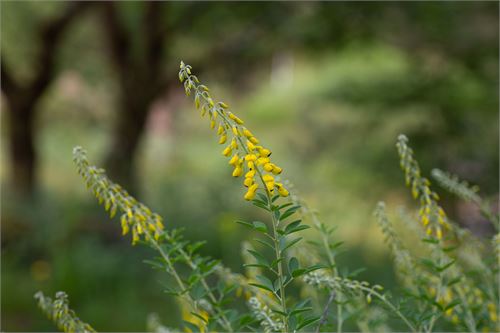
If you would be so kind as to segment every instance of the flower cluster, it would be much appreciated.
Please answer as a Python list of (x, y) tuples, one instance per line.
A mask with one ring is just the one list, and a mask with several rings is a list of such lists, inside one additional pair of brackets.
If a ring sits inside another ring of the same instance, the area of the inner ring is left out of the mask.
[(105, 174), (104, 169), (89, 165), (86, 151), (82, 148), (77, 146), (73, 150), (73, 159), (77, 167), (79, 174), (83, 177), (88, 188), (90, 188), (98, 200), (100, 204), (104, 204), (106, 210), (110, 212), (111, 219), (119, 209), (122, 213), (120, 218), (123, 236), (131, 230), (132, 234), (132, 244), (138, 243), (142, 235), (146, 241), (152, 236), (157, 240), (162, 235), (164, 228), (161, 216), (151, 211), (150, 209), (130, 195), (121, 186), (110, 181)]
[(304, 282), (312, 286), (323, 288), (327, 288), (333, 291), (348, 293), (354, 296), (365, 296), (367, 303), (371, 303), (372, 299), (372, 294), (380, 298), (384, 298), (385, 297), (377, 292), (383, 290), (383, 287), (379, 285), (370, 286), (368, 282), (354, 280), (337, 276), (332, 276), (326, 273), (317, 271), (306, 274), (304, 277)]
[(209, 89), (205, 85), (201, 84), (196, 76), (191, 74), (192, 67), (181, 62), (179, 76), (180, 81), (184, 83), (184, 88), (187, 95), (194, 94), (195, 104), (196, 108), (200, 110), (202, 117), (208, 114), (210, 121), (210, 127), (214, 130), (217, 126), (217, 133), (219, 137), (219, 144), (226, 145), (222, 152), (223, 155), (230, 158), (229, 163), (233, 168), (232, 177), (240, 177), (244, 175), (243, 185), (248, 189), (244, 197), (247, 200), (252, 200), (255, 196), (259, 187), (259, 183), (255, 181), (258, 177), (268, 194), (273, 195), (277, 192), (280, 196), (287, 197), (289, 193), (282, 183), (276, 181), (275, 176), (281, 174), (282, 168), (273, 163), (270, 157), (272, 151), (259, 144), (259, 140), (253, 135), (251, 131), (244, 126), (244, 122), (237, 116), (228, 110), (228, 105), (223, 102), (219, 102), (215, 103), (209, 93)]
[(257, 297), (251, 297), (248, 302), (248, 304), (255, 316), (260, 322), (261, 325), (265, 332), (278, 332), (283, 330), (284, 325), (271, 309), (266, 305), (261, 303)]
[(430, 189), (430, 181), (426, 178), (421, 176), (421, 172), (418, 163), (413, 157), (413, 150), (407, 144), (409, 139), (404, 135), (399, 135), (397, 144), (396, 144), (400, 158), (400, 164), (405, 173), (406, 186), (410, 186), (412, 190), (412, 194), (415, 199), (419, 199), (421, 207), (419, 211), (420, 220), (426, 229), (427, 235), (434, 236), (438, 239), (442, 239), (443, 235), (443, 228), (447, 229), (451, 228), (444, 210), (438, 205), (439, 195)]
[(38, 305), (45, 314), (56, 323), (59, 329), (63, 330), (65, 332), (80, 332), (85, 333), (96, 332), (89, 324), (85, 323), (78, 318), (73, 310), (69, 308), (68, 295), (63, 292), (57, 292), (53, 301), (50, 297), (46, 297), (43, 293), (39, 291), (34, 296), (38, 303)]

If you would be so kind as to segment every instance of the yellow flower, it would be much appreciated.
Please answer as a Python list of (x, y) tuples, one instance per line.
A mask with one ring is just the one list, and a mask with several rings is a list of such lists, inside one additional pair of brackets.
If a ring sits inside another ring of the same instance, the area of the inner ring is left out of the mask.
[(272, 165), (272, 173), (276, 175), (277, 175), (281, 174), (282, 170), (283, 169), (273, 164)]
[(241, 136), (240, 135), (236, 126), (233, 126), (232, 129), (233, 134), (237, 136)]
[(243, 133), (244, 136), (248, 138), (253, 137), (253, 135), (248, 129), (244, 128)]
[(128, 233), (129, 229), (129, 227), (126, 218), (126, 214), (122, 215), (121, 220), (122, 231), (122, 235), (126, 235)]
[(234, 170), (233, 171), (232, 176), (234, 177), (238, 177), (242, 175), (243, 174), (243, 170), (240, 165), (236, 166)]
[(227, 139), (227, 136), (228, 135), (224, 134), (220, 137), (219, 144), (223, 144), (226, 143)]
[(245, 160), (248, 161), (255, 161), (257, 160), (257, 156), (254, 154), (248, 154), (245, 156)]
[(229, 157), (230, 153), (231, 155), (232, 150), (230, 146), (228, 146), (223, 150), (222, 154), (227, 157)]
[(264, 182), (267, 182), (274, 181), (274, 177), (270, 175), (265, 175), (262, 177)]
[(246, 143), (247, 146), (250, 151), (256, 150), (255, 149), (256, 147), (255, 146), (251, 141), (247, 140)]
[(271, 155), (271, 151), (269, 149), (261, 148), (260, 147), (259, 152), (260, 156), (263, 157), (269, 157)]
[(442, 233), (442, 229), (439, 227), (437, 227), (436, 232), (436, 237), (440, 240), (441, 240), (443, 235)]
[(239, 158), (238, 154), (234, 154), (230, 160), (229, 163), (231, 165), (235, 165), (239, 163)]
[(278, 189), (278, 193), (283, 197), (287, 197), (289, 195), (289, 191), (284, 188), (284, 186), (280, 183), (276, 183), (276, 185)]
[(265, 166), (263, 167), (265, 171), (270, 172), (273, 170), (273, 165), (271, 163), (267, 163), (263, 165)]
[(255, 196), (257, 188), (258, 188), (258, 184), (256, 183), (255, 183), (249, 187), (245, 195), (244, 194), (244, 199), (249, 201), (253, 199)]
[(268, 163), (270, 163), (270, 159), (267, 157), (259, 157), (257, 160), (257, 165), (264, 165)]
[(244, 186), (247, 187), (251, 186), (254, 182), (253, 178), (247, 177), (246, 177), (244, 181)]
[(232, 113), (228, 113), (229, 118), (234, 121), (238, 124), (241, 125), (243, 124), (243, 121), (235, 115)]
[(249, 171), (245, 174), (245, 178), (253, 178), (255, 176), (256, 172), (255, 170), (251, 170)]
[(222, 125), (219, 125), (217, 133), (219, 135), (223, 134), (225, 131), (225, 130)]
[(252, 142), (252, 143), (256, 145), (257, 144), (259, 143), (259, 140), (256, 138), (252, 136), (253, 137), (248, 138), (248, 140)]

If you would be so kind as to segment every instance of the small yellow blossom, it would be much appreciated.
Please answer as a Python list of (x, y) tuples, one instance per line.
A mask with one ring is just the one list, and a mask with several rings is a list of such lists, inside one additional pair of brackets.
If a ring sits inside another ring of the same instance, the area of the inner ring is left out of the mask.
[(222, 154), (227, 157), (229, 157), (230, 156), (232, 152), (232, 148), (229, 146), (228, 146), (223, 150)]
[(229, 164), (231, 165), (235, 165), (239, 162), (239, 158), (238, 154), (234, 154), (232, 158), (230, 159)]
[(217, 133), (219, 135), (223, 134), (225, 131), (224, 127), (221, 125), (219, 125)]
[(226, 143), (227, 139), (227, 135), (225, 134), (224, 134), (220, 137), (219, 142), (219, 144), (223, 144)]
[(255, 161), (257, 160), (257, 156), (254, 154), (248, 154), (245, 156), (245, 160), (248, 161)]
[(238, 177), (242, 175), (243, 174), (243, 170), (240, 165), (236, 166), (234, 170), (233, 171), (232, 176), (234, 177)]

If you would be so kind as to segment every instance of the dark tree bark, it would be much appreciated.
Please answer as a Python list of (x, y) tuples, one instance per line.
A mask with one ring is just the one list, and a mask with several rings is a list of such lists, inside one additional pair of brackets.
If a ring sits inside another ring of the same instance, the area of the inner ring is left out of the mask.
[(132, 49), (132, 37), (123, 25), (118, 16), (116, 4), (112, 2), (103, 3), (102, 20), (109, 41), (111, 58), (118, 74), (120, 91), (118, 109), (118, 115), (106, 160), (105, 165), (111, 177), (124, 186), (132, 193), (137, 193), (135, 157), (145, 126), (150, 107), (154, 100), (167, 88), (169, 81), (164, 80), (161, 64), (164, 53), (166, 30), (161, 22), (165, 4), (161, 2), (149, 2), (144, 4), (145, 8), (142, 27), (138, 40), (142, 41), (141, 50)]
[(8, 109), (9, 139), (9, 150), (11, 162), (11, 178), (13, 190), (22, 196), (30, 196), (34, 193), (36, 182), (36, 168), (37, 158), (35, 144), (35, 131), (34, 120), (37, 104), (41, 97), (55, 77), (55, 64), (56, 52), (61, 42), (62, 36), (70, 24), (88, 3), (75, 2), (70, 4), (60, 16), (40, 27), (38, 33), (40, 42), (40, 46), (35, 63), (35, 74), (29, 82), (21, 83), (16, 80), (2, 59), (1, 66), (1, 88), (6, 97)]

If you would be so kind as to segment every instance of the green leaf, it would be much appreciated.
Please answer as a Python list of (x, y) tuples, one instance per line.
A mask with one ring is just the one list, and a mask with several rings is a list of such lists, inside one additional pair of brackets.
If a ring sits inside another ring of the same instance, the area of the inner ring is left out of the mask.
[(261, 202), (262, 201), (253, 200), (252, 202), (254, 205), (267, 211), (270, 211), (267, 205)]
[(285, 229), (285, 234), (288, 234), (286, 235), (293, 233), (303, 230), (311, 228), (310, 227), (310, 226), (303, 224), (302, 224), (288, 230)]
[(254, 227), (252, 223), (247, 222), (239, 220), (237, 220), (236, 223), (246, 226), (253, 229)]
[(442, 266), (438, 267), (436, 267), (436, 268), (438, 272), (442, 272), (449, 268), (450, 267), (456, 262), (455, 258), (454, 260), (452, 260), (448, 263)]
[(293, 205), (293, 202), (288, 202), (290, 203), (286, 203), (284, 204), (279, 206), (278, 209), (280, 210), (289, 206)]
[(320, 317), (315, 316), (313, 317), (309, 317), (298, 323), (296, 330), (300, 330), (300, 329), (310, 325), (320, 320)]
[(253, 228), (258, 231), (260, 232), (267, 233), (268, 230), (266, 224), (262, 222), (258, 221), (254, 221), (253, 224)]
[(300, 207), (301, 206), (296, 205), (286, 210), (281, 216), (281, 220), (283, 220), (295, 213)]
[(268, 247), (272, 250), (274, 250), (274, 246), (268, 242), (264, 240), (256, 238), (254, 238), (254, 242), (255, 241)]
[(267, 196), (261, 193), (257, 193), (257, 195), (267, 206), (269, 203)]
[(249, 283), (249, 285), (262, 289), (269, 291), (274, 292), (273, 287), (255, 283)]
[(319, 269), (327, 268), (329, 267), (322, 264), (316, 264), (311, 266), (310, 265), (307, 269), (306, 267), (305, 275), (306, 274)]
[(289, 272), (293, 275), (292, 271), (293, 272), (299, 268), (299, 262), (297, 258), (295, 257), (291, 257), (288, 264)]
[(291, 272), (291, 273), (294, 278), (296, 278), (307, 273), (307, 270), (305, 269), (297, 269)]
[(257, 263), (264, 265), (269, 266), (269, 262), (264, 256), (257, 252), (253, 250), (247, 250), (257, 261)]
[(295, 221), (294, 221), (288, 224), (285, 229), (285, 233), (289, 230), (290, 230), (298, 226), (299, 224), (300, 226), (301, 220), (297, 220)]

